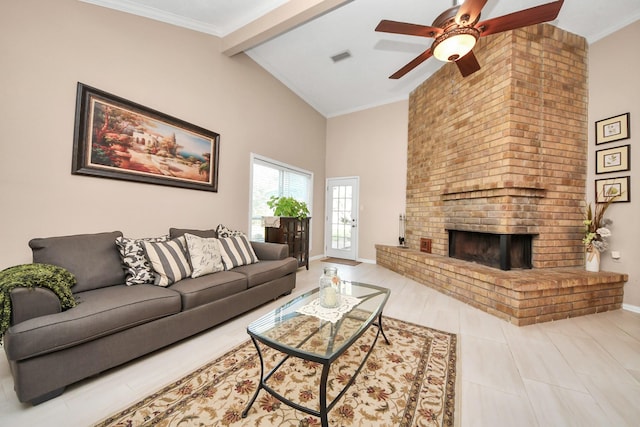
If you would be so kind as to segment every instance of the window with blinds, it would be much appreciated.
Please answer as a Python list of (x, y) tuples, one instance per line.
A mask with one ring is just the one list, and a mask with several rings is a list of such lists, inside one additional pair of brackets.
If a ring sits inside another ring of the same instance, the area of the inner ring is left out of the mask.
[(298, 200), (306, 203), (311, 212), (312, 206), (313, 173), (308, 171), (274, 160), (254, 154), (251, 154), (251, 185), (250, 228), (251, 240), (264, 241), (264, 228), (262, 224), (262, 216), (272, 216), (273, 212), (267, 205), (267, 201), (273, 196), (293, 197)]

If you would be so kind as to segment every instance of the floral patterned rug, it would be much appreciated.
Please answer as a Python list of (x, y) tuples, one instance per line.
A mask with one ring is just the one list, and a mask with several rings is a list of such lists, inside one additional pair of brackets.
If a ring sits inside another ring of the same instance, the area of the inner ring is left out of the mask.
[[(453, 426), (456, 366), (456, 335), (385, 317), (382, 324), (390, 345), (380, 336), (369, 358), (351, 386), (330, 411), (329, 426)], [(261, 390), (247, 417), (242, 419), (241, 414), (256, 390), (260, 376), (260, 362), (254, 345), (249, 340), (223, 356), (159, 391), (99, 423), (96, 427), (170, 426), (320, 426), (319, 418), (294, 409)], [(291, 400), (317, 411), (321, 365), (295, 358), (291, 358), (269, 379), (268, 384)], [(332, 364), (327, 385), (327, 402), (333, 400), (349, 380), (363, 359), (375, 337), (376, 327), (372, 327)], [(261, 345), (267, 371), (283, 359), (283, 354)], [(318, 322), (306, 322), (310, 325), (298, 325), (294, 330), (303, 334), (305, 328), (317, 327)]]

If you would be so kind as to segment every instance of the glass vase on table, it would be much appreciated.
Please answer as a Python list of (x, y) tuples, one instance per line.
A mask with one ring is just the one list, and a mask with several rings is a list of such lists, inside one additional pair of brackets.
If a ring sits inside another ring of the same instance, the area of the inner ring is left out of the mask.
[(319, 302), (322, 307), (327, 308), (334, 308), (339, 307), (341, 302), (340, 291), (340, 279), (336, 267), (325, 267), (319, 282)]

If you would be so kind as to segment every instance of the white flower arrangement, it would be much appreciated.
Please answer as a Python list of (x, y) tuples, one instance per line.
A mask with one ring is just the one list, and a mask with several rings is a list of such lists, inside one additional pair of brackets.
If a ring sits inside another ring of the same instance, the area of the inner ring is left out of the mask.
[[(605, 251), (608, 247), (608, 243), (606, 239), (612, 235), (610, 230), (605, 227), (597, 228), (595, 232), (586, 232), (583, 241), (588, 251), (595, 249), (601, 252)], [(591, 224), (585, 219), (585, 226), (589, 227)], [(608, 222), (611, 223), (610, 219)]]
[(602, 252), (608, 249), (608, 244), (607, 240), (612, 234), (608, 227), (612, 222), (610, 219), (604, 218), (605, 212), (613, 201), (621, 195), (620, 194), (607, 194), (603, 195), (604, 202), (598, 203), (597, 201), (593, 210), (591, 204), (587, 204), (585, 212), (585, 219), (583, 223), (585, 227), (584, 231), (585, 233), (582, 241), (587, 251), (591, 252), (595, 250)]

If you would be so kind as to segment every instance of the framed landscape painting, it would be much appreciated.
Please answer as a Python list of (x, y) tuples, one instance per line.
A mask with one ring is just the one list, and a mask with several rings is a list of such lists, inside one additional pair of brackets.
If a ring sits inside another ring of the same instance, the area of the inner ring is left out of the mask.
[(78, 82), (72, 168), (72, 174), (109, 178), (217, 192), (220, 135), (216, 133)]

